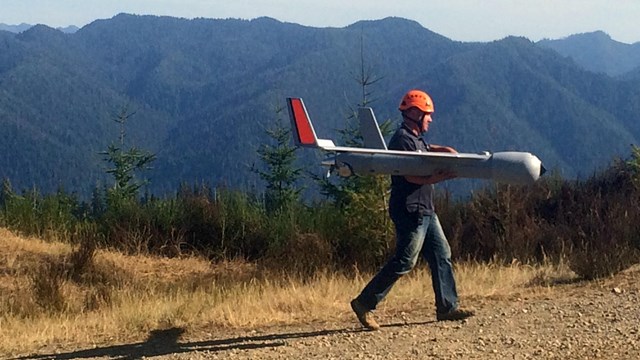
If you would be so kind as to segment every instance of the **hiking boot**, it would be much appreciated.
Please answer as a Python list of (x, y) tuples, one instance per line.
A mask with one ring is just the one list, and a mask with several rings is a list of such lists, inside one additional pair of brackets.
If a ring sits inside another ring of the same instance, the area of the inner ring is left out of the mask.
[(463, 320), (470, 317), (474, 315), (474, 311), (461, 309), (458, 308), (448, 312), (444, 313), (437, 313), (437, 320), (440, 321), (454, 321)]
[(350, 303), (352, 309), (357, 316), (360, 323), (366, 328), (370, 330), (379, 330), (380, 326), (373, 317), (372, 311), (368, 309), (363, 305), (356, 299), (353, 299)]

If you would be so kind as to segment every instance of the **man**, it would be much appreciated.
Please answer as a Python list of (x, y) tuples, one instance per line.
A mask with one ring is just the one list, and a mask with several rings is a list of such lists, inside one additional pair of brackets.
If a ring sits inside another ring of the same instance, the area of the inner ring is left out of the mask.
[[(458, 305), (458, 298), (451, 260), (451, 250), (434, 209), (433, 200), (433, 184), (457, 177), (453, 172), (438, 171), (430, 176), (392, 176), (389, 212), (396, 229), (396, 250), (394, 255), (366, 286), (358, 297), (351, 301), (351, 307), (364, 327), (371, 330), (376, 330), (380, 327), (373, 317), (372, 312), (384, 298), (398, 279), (414, 267), (420, 254), (428, 263), (431, 270), (433, 291), (434, 289), (437, 321), (450, 320), (461, 320), (473, 315), (472, 311), (460, 309)], [(427, 151), (457, 153), (454, 148), (425, 143), (421, 135), (429, 130), (435, 106), (428, 94), (420, 90), (411, 90), (404, 95), (399, 107), (404, 121), (391, 139), (388, 148), (392, 150), (417, 151)]]

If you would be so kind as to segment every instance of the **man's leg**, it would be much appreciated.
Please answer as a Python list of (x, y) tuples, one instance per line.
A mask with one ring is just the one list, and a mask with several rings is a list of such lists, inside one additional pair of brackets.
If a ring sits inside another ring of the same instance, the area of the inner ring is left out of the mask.
[(433, 288), (435, 295), (436, 308), (438, 313), (448, 312), (457, 308), (458, 297), (451, 259), (451, 252), (450, 247), (443, 231), (437, 215), (434, 214), (424, 219), (429, 222), (425, 243), (422, 252), (423, 257), (427, 260), (431, 271)]
[(398, 279), (403, 275), (407, 273), (415, 266), (418, 256), (423, 245), (428, 224), (426, 224), (417, 216), (401, 216), (393, 220), (396, 228), (396, 250), (394, 255), (364, 288), (359, 296), (353, 300), (351, 304), (359, 319), (366, 327), (372, 328), (363, 322), (368, 312), (375, 309), (379, 303), (383, 300)]
[(435, 294), (436, 310), (438, 320), (458, 320), (466, 318), (473, 315), (472, 311), (458, 309), (458, 296), (451, 258), (451, 250), (436, 213), (424, 220), (429, 222), (429, 224), (424, 246), (422, 250), (422, 255), (428, 262), (431, 272), (433, 289)]

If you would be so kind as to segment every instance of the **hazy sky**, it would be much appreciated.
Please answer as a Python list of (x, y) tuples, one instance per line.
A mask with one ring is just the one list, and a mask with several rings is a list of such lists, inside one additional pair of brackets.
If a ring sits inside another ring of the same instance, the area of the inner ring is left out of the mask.
[(379, 0), (266, 0), (262, 1), (240, 0), (0, 0), (0, 23), (15, 25), (22, 23), (36, 24), (40, 23), (54, 27), (71, 25), (82, 26), (96, 19), (106, 19), (122, 12), (137, 14), (164, 15), (187, 18), (201, 17), (208, 18), (235, 18), (250, 19), (262, 16), (268, 16), (283, 21), (318, 27), (343, 27), (359, 20), (383, 18), (389, 16), (397, 16), (418, 21), (425, 27), (451, 39), (465, 41), (487, 41), (500, 39), (508, 35), (524, 36), (534, 41), (544, 38), (561, 38), (572, 34), (600, 30), (607, 32), (613, 39), (627, 43), (640, 42), (640, 0), (404, 0), (383, 1)]

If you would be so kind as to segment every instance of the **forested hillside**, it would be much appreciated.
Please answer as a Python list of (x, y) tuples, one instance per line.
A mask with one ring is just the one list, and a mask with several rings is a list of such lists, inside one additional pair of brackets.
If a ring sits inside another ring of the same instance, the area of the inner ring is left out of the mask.
[(601, 31), (572, 35), (566, 38), (554, 40), (546, 39), (538, 42), (538, 44), (555, 50), (562, 55), (570, 57), (581, 66), (588, 70), (622, 78), (626, 78), (634, 72), (640, 71), (640, 42), (629, 44), (619, 42), (614, 40), (607, 34)]
[[(588, 175), (617, 156), (628, 156), (631, 144), (640, 140), (640, 79), (621, 80), (582, 69), (574, 61), (520, 37), (485, 43), (460, 43), (434, 33), (412, 21), (396, 18), (360, 22), (344, 28), (312, 28), (265, 18), (251, 20), (184, 19), (120, 14), (112, 19), (96, 21), (69, 35), (41, 25), (19, 34), (0, 32), (0, 177), (9, 179), (16, 189), (36, 186), (46, 192), (61, 186), (87, 195), (97, 183), (107, 183), (101, 152), (118, 139), (119, 127), (113, 120), (124, 110), (131, 115), (126, 125), (127, 143), (148, 149), (158, 156), (149, 175), (153, 192), (174, 191), (180, 182), (249, 187), (259, 183), (249, 168), (257, 160), (256, 150), (267, 138), (263, 130), (273, 126), (279, 116), (286, 121), (286, 112), (275, 114), (287, 96), (303, 96), (320, 137), (336, 137), (334, 130), (344, 128), (349, 109), (362, 101), (362, 89), (356, 80), (362, 69), (380, 79), (368, 89), (378, 119), (397, 118), (397, 101), (409, 87), (422, 87), (431, 93), (436, 103), (435, 121), (427, 140), (451, 145), (464, 152), (511, 150), (531, 151), (564, 176)], [(312, 170), (318, 170), (310, 159), (318, 155), (304, 151), (302, 161)]]

